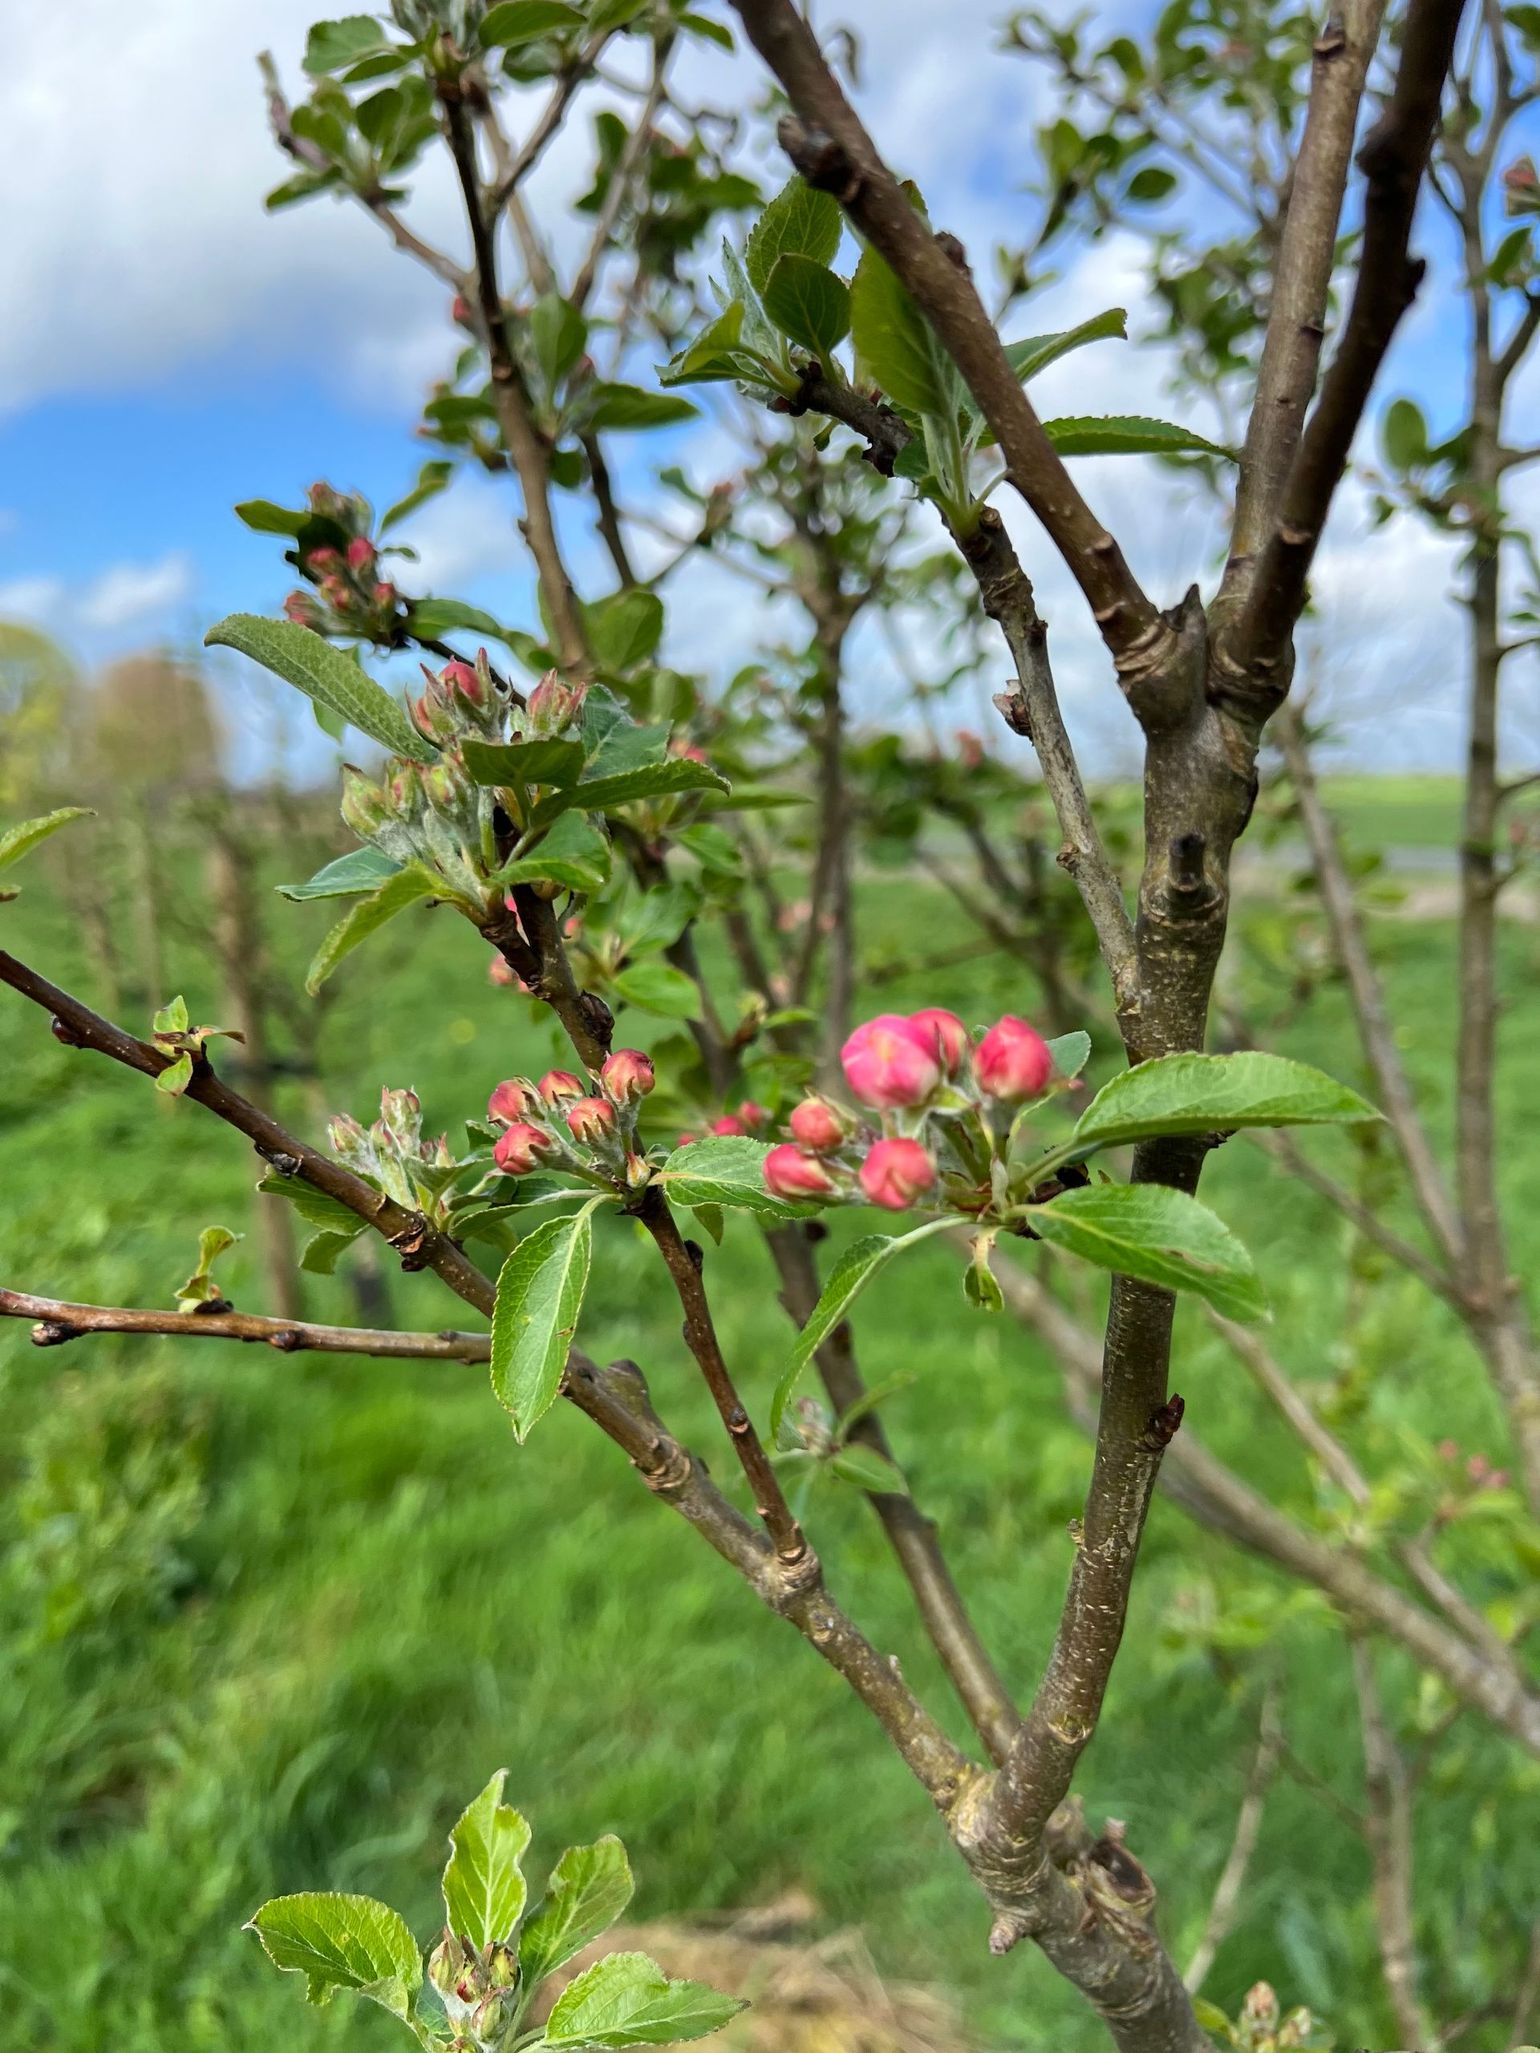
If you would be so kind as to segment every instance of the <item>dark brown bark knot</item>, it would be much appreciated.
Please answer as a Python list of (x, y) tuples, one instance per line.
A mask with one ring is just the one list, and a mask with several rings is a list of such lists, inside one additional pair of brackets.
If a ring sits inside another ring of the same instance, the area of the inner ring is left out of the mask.
[(1197, 586), (1193, 584), (1175, 607), (1164, 611), (1114, 660), (1119, 683), (1131, 709), (1148, 735), (1167, 732), (1190, 725), (1202, 704), (1208, 654), (1208, 624)]
[(789, 113), (777, 123), (777, 137), (784, 151), (806, 183), (815, 189), (831, 193), (844, 208), (853, 204), (861, 190), (864, 177), (843, 146), (821, 129), (805, 126)]
[(400, 1257), (402, 1270), (410, 1273), (429, 1267), (437, 1236), (427, 1219), (421, 1213), (413, 1213), (399, 1232), (388, 1237), (388, 1244), (396, 1250)]

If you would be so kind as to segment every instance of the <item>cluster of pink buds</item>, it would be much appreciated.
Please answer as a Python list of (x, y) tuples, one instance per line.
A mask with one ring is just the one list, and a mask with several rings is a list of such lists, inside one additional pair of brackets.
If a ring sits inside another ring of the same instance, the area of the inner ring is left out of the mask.
[(899, 1212), (924, 1201), (980, 1219), (999, 1198), (999, 1167), (1006, 1163), (1023, 1108), (1045, 1095), (1055, 1079), (1052, 1051), (1033, 1027), (1013, 1015), (1000, 1019), (975, 1043), (963, 1021), (947, 1009), (927, 1008), (911, 1015), (884, 1014), (855, 1029), (840, 1052), (844, 1076), (859, 1113), (816, 1095), (795, 1106), (788, 1121), (791, 1139), (771, 1149), (764, 1163), (765, 1185), (778, 1197), (819, 1202), (863, 1201)]
[(614, 1050), (587, 1083), (571, 1072), (552, 1069), (536, 1082), (523, 1077), (503, 1080), (491, 1094), (487, 1110), (489, 1122), (500, 1130), (492, 1151), (495, 1164), (505, 1174), (518, 1178), (539, 1167), (558, 1169), (609, 1185), (619, 1180), (634, 1188), (646, 1182), (649, 1170), (637, 1143), (636, 1122), (639, 1103), (655, 1088), (655, 1072), (650, 1058), (636, 1049)]
[(381, 575), (378, 549), (367, 531), (372, 515), (367, 501), (355, 495), (344, 495), (322, 482), (311, 486), (308, 496), (312, 512), (350, 532), (341, 548), (326, 542), (303, 551), (299, 568), (316, 589), (291, 592), (283, 606), (289, 620), (320, 633), (351, 635), (385, 643), (394, 639), (401, 599), (395, 585)]
[(426, 688), (418, 698), (407, 697), (407, 709), (416, 728), (438, 747), (467, 735), (495, 736), (501, 731), (504, 706), (492, 674), (488, 651), (482, 647), (474, 665), (456, 657), (436, 673), (422, 665)]
[(423, 1213), (434, 1225), (443, 1225), (447, 1216), (444, 1200), (445, 1172), (459, 1166), (444, 1134), (425, 1140), (422, 1131), (422, 1105), (412, 1089), (382, 1089), (380, 1117), (367, 1129), (348, 1114), (339, 1114), (329, 1122), (328, 1135), (333, 1152), (349, 1168), (402, 1205)]
[(1441, 1460), (1452, 1467), (1462, 1467), (1464, 1480), (1472, 1491), (1486, 1490), (1497, 1491), (1508, 1487), (1509, 1475), (1506, 1469), (1494, 1466), (1479, 1452), (1465, 1456), (1459, 1443), (1450, 1437), (1438, 1442), (1437, 1452)]
[(529, 694), (522, 722), (526, 739), (545, 739), (559, 737), (576, 722), (581, 712), (588, 688), (586, 682), (567, 683), (553, 670), (547, 672)]

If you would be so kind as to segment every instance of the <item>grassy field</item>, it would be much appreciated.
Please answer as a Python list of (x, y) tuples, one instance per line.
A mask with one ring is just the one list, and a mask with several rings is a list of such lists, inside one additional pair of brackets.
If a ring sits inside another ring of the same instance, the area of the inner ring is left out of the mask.
[[(993, 1962), (981, 1907), (914, 1789), (837, 1682), (652, 1500), (602, 1439), (562, 1408), (519, 1450), (478, 1369), (275, 1354), (221, 1343), (89, 1341), (48, 1353), (1, 1329), (0, 2047), (18, 2053), (298, 2053), (389, 2044), (396, 2028), (376, 2012), (306, 2009), (238, 1927), (266, 1894), (317, 1885), (385, 1895), (429, 1929), (445, 1829), (495, 1766), (537, 1822), (536, 1864), (571, 1839), (616, 1829), (631, 1846), (646, 1916), (749, 1903), (801, 1882), (833, 1922), (860, 1921), (881, 1968), (947, 1986), (983, 2044), (1074, 2053), (1102, 2043), (1073, 1998), (1029, 1948)], [(1290, 1743), (1306, 1775), (1356, 1805), (1362, 1778), (1340, 1632), (1317, 1600), (1211, 1540), (1157, 1506), (1107, 1720), (1080, 1779), (1092, 1815), (1117, 1815), (1162, 1886), (1164, 1927), (1180, 1959), (1195, 1941), (1233, 1831), (1265, 1675), (1279, 1676)], [(1022, 1332), (964, 1306), (954, 1255), (925, 1248), (860, 1310), (857, 1335), (870, 1373), (916, 1372), (886, 1415), (1007, 1674), (1026, 1692), (1045, 1659), (1086, 1470), (1086, 1445), (1062, 1418), (1054, 1368)], [(0, 991), (0, 1240), (7, 1283), (103, 1301), (169, 1303), (205, 1223), (246, 1224), (258, 1165), (235, 1135), (121, 1070), (57, 1046), (40, 1015)], [(1206, 1193), (1253, 1242), (1277, 1307), (1276, 1349), (1302, 1378), (1338, 1381), (1341, 1429), (1367, 1460), (1404, 1465), (1411, 1436), (1448, 1434), (1496, 1456), (1501, 1441), (1488, 1395), (1441, 1312), (1411, 1284), (1388, 1281), (1344, 1342), (1348, 1278), (1337, 1228), (1251, 1149), (1220, 1155)], [(367, 1118), (380, 1082), (414, 1084), (436, 1129), (476, 1113), (493, 1081), (556, 1052), (522, 1002), (485, 984), (481, 950), (444, 916), (399, 922), (341, 981), (323, 1050), (327, 1103)], [(1231, 2012), (1258, 1974), (1329, 2018), (1342, 2045), (1394, 2044), (1379, 1988), (1361, 1843), (1304, 1778), (1276, 1785), (1239, 1921), (1205, 1989)], [(1421, 1891), (1444, 2017), (1492, 1998), (1493, 1950), (1540, 1891), (1540, 1850), (1515, 1821), (1540, 1793), (1534, 1768), (1466, 1718), (1441, 1750), (1420, 1811)], [(669, 1412), (701, 1446), (717, 1445), (647, 1251), (619, 1224), (608, 1230), (582, 1337), (595, 1354), (635, 1354)], [(1316, 1515), (1303, 1465), (1199, 1316), (1181, 1313), (1181, 1385), (1197, 1428), (1253, 1481)], [(833, 1489), (811, 1514), (835, 1589), (937, 1705), (946, 1700), (865, 1506)], [(707, 1267), (728, 1351), (761, 1406), (784, 1356), (762, 1248), (740, 1220)], [(1435, 1093), (1447, 1066), (1450, 937), (1395, 927), (1386, 935), (1413, 1071)], [(75, 939), (43, 872), (5, 919), (5, 944), (91, 997)], [(885, 988), (883, 1004), (948, 1000), (975, 1017), (1024, 994), (1006, 967), (984, 965), (948, 991)], [(444, 1287), (428, 1276), (390, 1279), (395, 1319), (426, 1328), (457, 1320)], [(1296, 1044), (1342, 1074), (1357, 1070), (1339, 1007), (1326, 999)], [(1540, 1091), (1540, 1048), (1515, 1025), (1504, 1086), (1510, 1120)], [(281, 974), (293, 978), (323, 921), (314, 907), (274, 910)], [(219, 1015), (219, 996), (191, 946), (175, 943), (172, 969), (196, 1019)], [(901, 934), (916, 913), (911, 891), (867, 899), (867, 928)], [(261, 1289), (249, 1239), (226, 1264), (230, 1295), (256, 1309)], [(1540, 1159), (1516, 1150), (1509, 1182), (1522, 1217), (1540, 1200)], [(310, 1282), (313, 1316), (352, 1316), (345, 1280)], [(1471, 1573), (1496, 1598), (1505, 1579), (1476, 1537)], [(1511, 970), (1533, 976), (1534, 939), (1519, 937)]]

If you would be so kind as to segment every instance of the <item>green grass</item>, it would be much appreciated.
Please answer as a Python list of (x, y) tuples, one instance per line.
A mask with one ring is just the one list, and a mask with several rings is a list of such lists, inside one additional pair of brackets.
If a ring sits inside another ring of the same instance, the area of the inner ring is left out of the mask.
[(1458, 777), (1429, 774), (1333, 775), (1323, 781), (1324, 795), (1347, 833), (1362, 845), (1409, 849), (1455, 849), (1460, 837), (1463, 787)]
[[(631, 1846), (645, 1916), (753, 1902), (797, 1880), (835, 1922), (860, 1921), (881, 1968), (948, 1986), (984, 2044), (1072, 2053), (1103, 2043), (1075, 1998), (1027, 1947), (1000, 1964), (985, 1951), (987, 1917), (918, 1793), (834, 1677), (641, 1487), (606, 1442), (561, 1406), (520, 1451), (477, 1369), (109, 1339), (38, 1352), (17, 1324), (0, 1329), (3, 1466), (0, 1703), (0, 2048), (28, 2053), (199, 2053), (385, 2046), (396, 2029), (376, 2012), (308, 2011), (238, 1927), (266, 1894), (318, 1885), (386, 1895), (429, 1930), (445, 1830), (496, 1766), (537, 1823), (536, 1857), (612, 1829)], [(1117, 1815), (1161, 1886), (1163, 1927), (1180, 1959), (1194, 1942), (1233, 1830), (1264, 1673), (1279, 1674), (1291, 1747), (1327, 1785), (1357, 1803), (1361, 1769), (1339, 1630), (1317, 1601), (1157, 1506), (1105, 1723), (1080, 1780), (1092, 1816)], [(1025, 1694), (1046, 1658), (1086, 1472), (1086, 1446), (1064, 1421), (1054, 1366), (1021, 1332), (964, 1306), (954, 1254), (925, 1247), (861, 1308), (856, 1326), (868, 1375), (915, 1372), (886, 1416), (1006, 1673)], [(237, 1136), (123, 1071), (53, 1043), (41, 1015), (0, 991), (0, 1239), (8, 1283), (104, 1301), (168, 1303), (206, 1222), (245, 1226), (258, 1165)], [(1274, 1345), (1299, 1376), (1333, 1385), (1341, 1429), (1367, 1461), (1416, 1476), (1416, 1440), (1449, 1434), (1496, 1457), (1501, 1439), (1490, 1398), (1447, 1317), (1412, 1285), (1387, 1279), (1351, 1328), (1342, 1234), (1254, 1151), (1235, 1144), (1216, 1158), (1206, 1194), (1252, 1241), (1277, 1307)], [(486, 986), (480, 946), (445, 913), (402, 921), (344, 971), (324, 1042), (327, 1105), (366, 1117), (380, 1082), (415, 1084), (434, 1128), (475, 1114), (494, 1080), (558, 1052), (522, 1002)], [(1272, 1796), (1242, 1913), (1205, 1990), (1232, 2012), (1258, 1975), (1330, 2017), (1343, 2044), (1393, 2044), (1375, 1962), (1362, 1846), (1317, 1796), (1286, 1778)], [(1540, 1896), (1540, 1852), (1515, 1821), (1538, 1794), (1534, 1767), (1467, 1717), (1440, 1750), (1419, 1811), (1420, 1888), (1443, 2017), (1500, 1994), (1522, 1908)], [(677, 1341), (678, 1316), (633, 1230), (606, 1221), (583, 1343), (645, 1364), (660, 1404), (728, 1477), (731, 1465)], [(1303, 1464), (1199, 1318), (1182, 1311), (1180, 1380), (1193, 1424), (1252, 1481), (1314, 1516)], [(832, 1488), (811, 1514), (835, 1591), (960, 1732), (866, 1507)], [(763, 1250), (741, 1219), (706, 1266), (728, 1353), (762, 1408), (786, 1350)], [(1451, 958), (1447, 933), (1388, 926), (1385, 939), (1416, 1081), (1436, 1095), (1447, 1071)], [(6, 945), (91, 996), (74, 939), (42, 873), (4, 918)], [(947, 991), (885, 985), (883, 1005), (949, 997), (976, 1018), (1023, 993), (1008, 965), (983, 962)], [(433, 1276), (395, 1276), (389, 1290), (398, 1322), (433, 1328), (462, 1313)], [(1340, 1002), (1328, 997), (1296, 1037), (1299, 1051), (1357, 1077)], [(1510, 1131), (1540, 1091), (1540, 1052), (1511, 1021), (1504, 1092)], [(1514, 1586), (1500, 1539), (1473, 1532), (1452, 1554), (1494, 1601)], [(281, 974), (294, 981), (325, 909), (274, 911)], [(865, 925), (890, 939), (914, 932), (918, 901), (908, 888), (868, 896)], [(196, 949), (174, 944), (171, 965), (197, 1019), (220, 1011)], [(220, 1270), (238, 1304), (261, 1303), (250, 1240)], [(1509, 1191), (1522, 1218), (1540, 1197), (1534, 1152), (1514, 1148)], [(354, 1316), (342, 1278), (309, 1284), (313, 1316)], [(1518, 938), (1511, 973), (1533, 976), (1534, 940)], [(1497, 2027), (1463, 2042), (1476, 2053), (1502, 2044)]]

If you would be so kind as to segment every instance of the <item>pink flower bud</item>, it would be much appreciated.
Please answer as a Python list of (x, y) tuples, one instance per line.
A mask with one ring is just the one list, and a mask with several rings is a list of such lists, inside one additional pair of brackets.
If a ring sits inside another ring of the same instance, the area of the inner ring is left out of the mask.
[(528, 989), (524, 981), (501, 954), (494, 950), (488, 966), (488, 978), (493, 985), (500, 988)]
[(288, 595), (283, 604), (283, 611), (290, 622), (318, 632), (321, 628), (323, 618), (321, 608), (309, 592), (295, 591)]
[(928, 1008), (909, 1015), (909, 1026), (926, 1037), (927, 1042), (932, 1045), (938, 1061), (948, 1077), (956, 1076), (965, 1064), (972, 1049), (972, 1043), (966, 1027), (957, 1015), (943, 1008)]
[(1447, 1437), (1438, 1442), (1437, 1451), (1440, 1458), (1446, 1461), (1454, 1461), (1459, 1458), (1460, 1450), (1459, 1443), (1452, 1438)]
[(517, 1080), (510, 1079), (499, 1082), (488, 1100), (488, 1118), (493, 1122), (508, 1125), (521, 1121), (531, 1105), (531, 1095), (526, 1085)]
[(1031, 1026), (1017, 1016), (1006, 1015), (987, 1032), (974, 1054), (977, 1074), (984, 1091), (1007, 1101), (1018, 1101), (1040, 1096), (1052, 1076), (1053, 1058), (1045, 1042)]
[(668, 754), (675, 759), (703, 764), (709, 762), (706, 753), (700, 746), (686, 740), (681, 739), (669, 742)]
[(388, 581), (376, 583), (373, 588), (372, 599), (375, 606), (382, 609), (393, 609), (397, 603), (399, 595), (395, 586)]
[(574, 1137), (588, 1145), (598, 1142), (614, 1129), (616, 1118), (615, 1107), (606, 1099), (584, 1095), (573, 1102), (566, 1113), (566, 1122)]
[(336, 611), (344, 611), (352, 604), (353, 596), (351, 589), (339, 575), (332, 573), (320, 580), (319, 590), (326, 603)]
[(1507, 1469), (1491, 1469), (1486, 1479), (1486, 1487), (1490, 1490), (1500, 1490), (1505, 1488), (1509, 1481), (1509, 1475)]
[(507, 1127), (495, 1143), (493, 1152), (496, 1163), (506, 1174), (517, 1176), (526, 1174), (533, 1168), (538, 1157), (551, 1151), (556, 1145), (554, 1138), (540, 1128), (524, 1123), (516, 1123)]
[(548, 1105), (553, 1106), (563, 1099), (582, 1099), (586, 1094), (582, 1084), (572, 1073), (554, 1070), (542, 1077), (537, 1087), (541, 1099)]
[(714, 1136), (727, 1137), (743, 1137), (746, 1129), (737, 1118), (731, 1115), (726, 1115), (713, 1122), (708, 1131)]
[(845, 1138), (846, 1124), (838, 1113), (825, 1099), (809, 1098), (798, 1104), (791, 1113), (789, 1123), (794, 1138), (803, 1148), (819, 1153), (831, 1151), (839, 1147)]
[(689, 1132), (682, 1132), (677, 1136), (676, 1147), (681, 1148), (694, 1145), (698, 1137)]
[(751, 1133), (758, 1130), (767, 1124), (770, 1115), (765, 1107), (752, 1100), (745, 1100), (739, 1105), (736, 1116), (744, 1130)]
[(1466, 1464), (1466, 1472), (1471, 1482), (1480, 1485), (1489, 1475), (1489, 1465), (1485, 1457), (1478, 1453), (1470, 1456)]
[(823, 1164), (814, 1157), (805, 1154), (792, 1144), (783, 1144), (769, 1150), (763, 1165), (765, 1187), (774, 1195), (788, 1199), (828, 1197), (837, 1194), (836, 1185)]
[(305, 567), (311, 571), (325, 573), (333, 570), (340, 565), (341, 559), (337, 550), (329, 545), (322, 545), (308, 552), (305, 558)]
[(553, 669), (544, 675), (529, 695), (526, 711), (531, 735), (536, 738), (545, 738), (557, 735), (570, 725), (580, 712), (587, 690), (586, 683), (567, 684)]
[(656, 1081), (653, 1063), (647, 1055), (634, 1049), (619, 1049), (608, 1056), (602, 1066), (601, 1075), (610, 1096), (618, 1103), (628, 1103), (647, 1095), (653, 1090)]
[(448, 664), (440, 674), (440, 681), (445, 690), (452, 695), (457, 693), (472, 704), (481, 704), (483, 695), (481, 681), (475, 667), (465, 661), (457, 659)]
[(468, 300), (462, 295), (457, 295), (452, 299), (451, 310), (451, 319), (458, 324), (469, 325), (473, 316)]
[(349, 567), (356, 571), (372, 570), (376, 557), (375, 547), (367, 536), (355, 536), (348, 542), (346, 550), (346, 560)]
[(912, 1107), (928, 1098), (941, 1080), (940, 1066), (933, 1051), (935, 1038), (913, 1028), (909, 1020), (897, 1015), (881, 1015), (856, 1029), (841, 1049), (841, 1063), (850, 1088), (861, 1102), (877, 1108)]
[(879, 1140), (873, 1146), (859, 1172), (861, 1188), (870, 1202), (888, 1209), (905, 1210), (935, 1185), (937, 1171), (931, 1156), (919, 1141), (900, 1137)]

